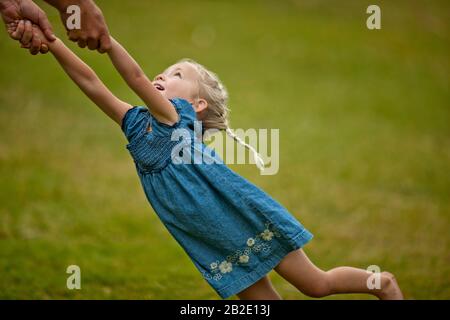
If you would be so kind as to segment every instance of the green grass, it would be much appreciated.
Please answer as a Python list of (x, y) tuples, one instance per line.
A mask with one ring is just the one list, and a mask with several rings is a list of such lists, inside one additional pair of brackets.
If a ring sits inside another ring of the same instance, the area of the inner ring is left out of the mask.
[[(364, 268), (373, 264), (395, 273), (407, 299), (450, 299), (450, 205), (449, 12), (448, 1), (377, 1), (382, 10), (382, 30), (372, 32), (365, 27), (366, 9), (371, 2), (356, 1), (140, 1), (99, 1), (111, 31), (152, 76), (182, 57), (194, 58), (218, 73), (230, 91), (233, 128), (280, 128), (280, 172), (273, 176), (261, 176), (253, 165), (231, 167), (261, 187), (290, 210), (316, 237), (304, 248), (311, 260), (325, 270), (342, 264)], [(69, 80), (50, 55), (32, 57), (0, 32), (0, 298), (13, 299), (119, 299), (214, 299), (218, 298), (158, 219), (146, 200), (125, 145), (126, 141), (117, 125), (104, 116)], [(105, 57), (70, 45), (86, 60), (118, 96), (134, 104), (140, 103), (120, 79)], [(71, 264), (80, 265), (82, 272), (82, 290), (67, 290), (65, 269)], [(275, 274), (270, 274), (274, 284), (285, 299), (308, 299)], [(58, 34), (65, 39), (65, 33), (55, 11), (44, 5)], [(370, 298), (364, 295), (331, 296), (335, 299)]]

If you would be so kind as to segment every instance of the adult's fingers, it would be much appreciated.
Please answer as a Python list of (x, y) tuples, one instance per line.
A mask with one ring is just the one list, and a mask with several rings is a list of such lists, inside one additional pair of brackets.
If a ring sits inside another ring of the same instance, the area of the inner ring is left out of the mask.
[[(40, 45), (38, 46), (30, 46), (29, 50), (30, 54), (35, 55), (39, 53), (40, 51)], [(39, 42), (40, 44), (40, 41)]]
[(22, 37), (20, 41), (21, 43), (25, 45), (29, 44), (32, 39), (33, 35), (33, 31), (31, 22), (27, 20), (25, 23), (23, 36)]
[(18, 22), (16, 22), (6, 23), (7, 32), (14, 40), (13, 36), (13, 32), (14, 34), (15, 32), (18, 27)]
[(94, 50), (98, 48), (98, 43), (97, 39), (93, 38), (88, 38), (87, 43), (87, 45), (90, 50)]
[(99, 40), (100, 44), (99, 49), (98, 47), (98, 52), (103, 53), (104, 53), (111, 49), (111, 40), (109, 34), (103, 34), (100, 38)]
[(78, 46), (82, 48), (85, 48), (86, 46), (86, 40), (82, 38), (79, 38), (78, 41)]
[(69, 40), (73, 41), (74, 42), (78, 42), (79, 38), (79, 34), (78, 34), (77, 30), (68, 30), (67, 33)]
[(25, 24), (23, 20), (21, 20), (18, 24), (16, 30), (11, 33), (11, 37), (15, 40), (20, 40), (22, 38), (24, 30)]
[(29, 50), (32, 55), (37, 55), (35, 54), (39, 53), (41, 45), (41, 41), (39, 36), (37, 32), (34, 29), (33, 32), (33, 37), (31, 41), (30, 48), (30, 50)]
[(49, 49), (47, 45), (46, 44), (42, 44), (40, 49), (40, 53), (45, 54), (49, 51)]

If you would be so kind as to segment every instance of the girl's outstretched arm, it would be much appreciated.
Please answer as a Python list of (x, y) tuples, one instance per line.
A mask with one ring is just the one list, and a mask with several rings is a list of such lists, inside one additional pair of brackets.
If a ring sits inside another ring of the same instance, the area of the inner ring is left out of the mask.
[(58, 61), (65, 71), (87, 96), (105, 113), (112, 119), (120, 125), (125, 114), (133, 106), (117, 98), (103, 83), (98, 77), (94, 71), (68, 48), (65, 45), (60, 39), (57, 39), (49, 44), (49, 49)]
[[(56, 40), (47, 43), (49, 50), (57, 60), (64, 70), (69, 76), (90, 99), (103, 111), (112, 119), (120, 125), (125, 114), (132, 106), (116, 97), (102, 82), (93, 70), (76, 55), (57, 37)], [(8, 29), (9, 32), (12, 32), (15, 39), (20, 38), (26, 29), (33, 28), (33, 37), (37, 36), (44, 40), (42, 32), (38, 27), (32, 26), (30, 22), (20, 21), (17, 25), (15, 31)]]
[(178, 115), (171, 102), (167, 99), (157, 90), (138, 64), (120, 44), (115, 39), (111, 37), (112, 48), (107, 52), (111, 60), (115, 67), (132, 90), (142, 99), (149, 109), (152, 114), (158, 121), (171, 125), (178, 121)]

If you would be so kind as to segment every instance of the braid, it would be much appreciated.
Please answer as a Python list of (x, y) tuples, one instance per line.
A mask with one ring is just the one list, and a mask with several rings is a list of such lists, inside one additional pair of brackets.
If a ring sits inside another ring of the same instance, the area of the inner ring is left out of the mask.
[(255, 148), (248, 144), (243, 140), (236, 135), (231, 129), (227, 127), (226, 129), (226, 133), (232, 138), (242, 145), (247, 148), (253, 153), (257, 167), (261, 170), (264, 170), (264, 167), (265, 165), (263, 160)]

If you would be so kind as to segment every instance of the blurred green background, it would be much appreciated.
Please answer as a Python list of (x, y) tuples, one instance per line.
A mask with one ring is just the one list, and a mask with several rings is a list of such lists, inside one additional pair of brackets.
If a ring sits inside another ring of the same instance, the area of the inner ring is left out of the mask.
[[(450, 3), (445, 1), (141, 1), (98, 0), (112, 33), (140, 63), (151, 77), (182, 57), (192, 57), (217, 72), (230, 91), (233, 128), (280, 128), (280, 171), (274, 176), (261, 176), (254, 165), (233, 165), (233, 169), (265, 190), (292, 212), (316, 236), (304, 249), (314, 263), (324, 269), (345, 265), (365, 268), (374, 264), (394, 273), (407, 299), (450, 299), (450, 178), (449, 39)], [(159, 220), (146, 200), (120, 128), (100, 112), (66, 76), (50, 54), (32, 57), (0, 31), (0, 298), (13, 299), (91, 299), (219, 299)], [(91, 65), (108, 86), (121, 98), (134, 104), (141, 104), (119, 77), (105, 56), (79, 48), (70, 42), (70, 47)], [(270, 278), (285, 299), (309, 299), (273, 272)], [(382, 8), (382, 30), (366, 29), (366, 6), (376, 3)], [(81, 290), (67, 290), (65, 269), (72, 264), (81, 266)], [(58, 35), (67, 40), (57, 12), (41, 1), (37, 1), (47, 12)], [(366, 295), (340, 295), (328, 299), (373, 299)]]

